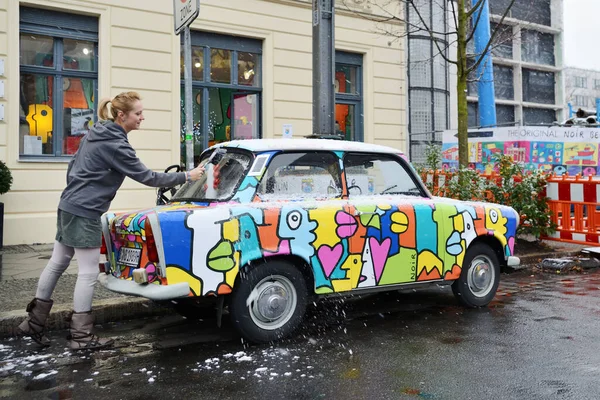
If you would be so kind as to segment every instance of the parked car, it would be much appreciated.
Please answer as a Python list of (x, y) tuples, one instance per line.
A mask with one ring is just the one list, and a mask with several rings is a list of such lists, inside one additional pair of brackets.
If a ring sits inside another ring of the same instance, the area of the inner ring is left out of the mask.
[[(502, 266), (519, 264), (519, 259), (513, 255), (519, 216), (512, 208), (483, 202), (464, 202), (431, 196), (402, 152), (393, 148), (370, 144), (320, 139), (236, 140), (214, 146), (202, 153), (201, 162), (207, 167), (203, 180), (184, 184), (165, 205), (135, 212), (120, 214), (107, 213), (102, 218), (107, 260), (98, 279), (108, 290), (158, 300), (174, 300), (177, 304), (189, 306), (202, 298), (216, 299), (220, 309), (227, 308), (234, 326), (247, 341), (268, 342), (289, 336), (301, 322), (308, 302), (331, 294), (364, 292), (430, 284), (450, 285), (459, 302), (468, 307), (486, 306), (495, 296)], [(193, 308), (180, 306), (178, 311), (189, 314)]]

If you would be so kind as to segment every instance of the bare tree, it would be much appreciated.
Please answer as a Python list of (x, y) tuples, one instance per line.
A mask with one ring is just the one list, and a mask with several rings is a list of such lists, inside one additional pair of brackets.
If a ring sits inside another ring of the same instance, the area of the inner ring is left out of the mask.
[[(480, 79), (476, 72), (494, 46), (500, 45), (507, 40), (503, 23), (516, 0), (505, 0), (500, 20), (493, 24), (490, 38), (480, 54), (468, 53), (468, 44), (474, 40), (474, 35), (478, 25), (489, 21), (482, 21), (481, 14), (482, 7), (486, 4), (486, 0), (479, 0), (473, 4), (471, 0), (426, 0), (437, 3), (442, 10), (446, 10), (446, 1), (450, 10), (451, 23), (448, 29), (442, 31), (432, 26), (422, 11), (423, 0), (370, 0), (374, 8), (378, 9), (377, 15), (368, 15), (361, 13), (363, 17), (382, 24), (389, 23), (390, 28), (384, 28), (384, 33), (392, 37), (398, 38), (418, 33), (429, 36), (434, 44), (438, 56), (442, 57), (447, 63), (455, 65), (457, 73), (457, 87), (459, 162), (460, 166), (468, 166), (468, 117), (467, 86), (470, 81)], [(407, 21), (404, 10), (409, 10), (417, 16), (418, 22)], [(347, 4), (349, 9), (353, 8), (350, 0), (342, 0), (343, 4)], [(449, 54), (449, 49), (456, 47), (456, 51), (454, 57)], [(396, 14), (390, 10), (403, 10)], [(394, 27), (401, 25), (400, 29)]]

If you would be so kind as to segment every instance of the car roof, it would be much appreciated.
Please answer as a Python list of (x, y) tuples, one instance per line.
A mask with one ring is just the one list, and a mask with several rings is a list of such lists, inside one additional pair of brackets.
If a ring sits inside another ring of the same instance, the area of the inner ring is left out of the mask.
[(237, 140), (216, 144), (212, 148), (223, 147), (233, 147), (245, 149), (254, 152), (281, 150), (322, 150), (333, 151), (356, 152), (370, 152), (385, 153), (404, 154), (401, 150), (391, 147), (367, 143), (341, 140), (321, 139), (250, 139), (246, 140)]

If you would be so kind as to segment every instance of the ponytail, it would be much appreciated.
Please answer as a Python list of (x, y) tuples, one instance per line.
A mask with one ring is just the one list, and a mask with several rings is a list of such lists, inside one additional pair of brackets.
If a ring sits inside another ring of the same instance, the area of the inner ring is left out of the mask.
[(112, 114), (112, 110), (109, 110), (108, 104), (111, 103), (111, 99), (106, 98), (102, 100), (101, 101), (99, 105), (98, 114), (100, 120), (109, 120), (114, 121), (114, 117)]

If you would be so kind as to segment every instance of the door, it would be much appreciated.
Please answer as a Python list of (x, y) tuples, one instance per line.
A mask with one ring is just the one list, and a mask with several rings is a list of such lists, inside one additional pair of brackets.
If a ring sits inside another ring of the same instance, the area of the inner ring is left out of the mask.
[[(358, 218), (361, 227), (353, 237), (354, 249), (361, 252), (362, 269), (356, 280), (358, 289), (363, 288), (413, 282), (441, 268), (437, 261), (438, 245), (438, 236), (443, 237), (440, 226), (436, 222), (435, 210), (409, 166), (393, 154), (349, 153), (344, 159), (345, 176), (347, 180), (349, 207)], [(418, 265), (421, 260), (423, 265)]]

